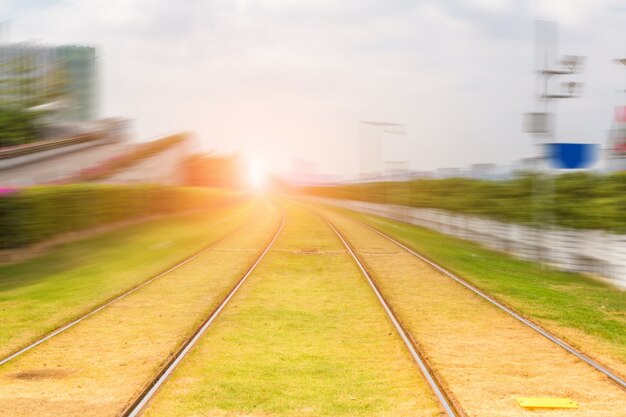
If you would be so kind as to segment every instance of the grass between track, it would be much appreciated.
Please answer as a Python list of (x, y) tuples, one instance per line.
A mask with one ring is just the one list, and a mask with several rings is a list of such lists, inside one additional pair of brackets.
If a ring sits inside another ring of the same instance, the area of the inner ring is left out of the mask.
[[(604, 362), (626, 376), (626, 292), (581, 274), (565, 272), (544, 268), (536, 263), (519, 260), (505, 254), (486, 249), (474, 243), (447, 236), (427, 229), (361, 213), (349, 212), (354, 216), (379, 229), (426, 256), (522, 313), (581, 349)], [(337, 209), (345, 214), (350, 211)]]
[[(170, 217), (134, 225), (125, 229), (110, 232), (82, 241), (66, 244), (41, 257), (15, 264), (0, 266), (0, 356), (1, 358), (65, 323), (84, 314), (100, 304), (137, 285), (187, 257), (252, 218), (255, 202), (242, 205), (195, 214)], [(221, 220), (228, 215), (226, 221)]]
[(316, 217), (303, 209), (289, 206), (285, 228), (271, 251), (199, 343), (157, 395), (146, 412), (147, 416), (388, 416), (439, 416), (439, 410), (416, 367), (357, 267), (329, 228)]

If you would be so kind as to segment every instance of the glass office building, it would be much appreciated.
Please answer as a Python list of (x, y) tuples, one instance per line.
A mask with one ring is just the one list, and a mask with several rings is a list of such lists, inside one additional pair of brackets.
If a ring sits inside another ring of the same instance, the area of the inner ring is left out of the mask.
[(58, 46), (47, 46), (29, 43), (0, 44), (0, 106), (5, 107), (32, 108), (54, 114), (54, 120), (68, 122), (93, 120), (98, 118), (97, 79), (97, 70), (96, 51), (95, 47), (66, 45)]

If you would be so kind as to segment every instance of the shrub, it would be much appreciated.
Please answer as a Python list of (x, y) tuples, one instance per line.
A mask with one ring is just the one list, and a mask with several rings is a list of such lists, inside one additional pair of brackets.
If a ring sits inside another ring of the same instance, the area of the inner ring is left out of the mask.
[(435, 208), (492, 218), (503, 221), (526, 224), (543, 224), (550, 222), (561, 227), (585, 229), (599, 229), (626, 234), (626, 173), (602, 174), (574, 173), (550, 177), (533, 174), (524, 174), (507, 181), (492, 181), (463, 178), (435, 179), (420, 179), (403, 182), (385, 182), (330, 186), (304, 187), (303, 192), (313, 195), (335, 198), (341, 198), (426, 208)]
[(22, 189), (0, 189), (0, 227), (1, 233), (0, 248), (15, 248), (35, 243), (59, 234), (93, 227), (113, 222), (132, 219), (155, 214), (167, 214), (199, 209), (207, 209), (235, 203), (244, 199), (245, 194), (202, 188), (187, 188), (152, 185), (118, 185), (73, 184), (67, 185), (30, 187)]

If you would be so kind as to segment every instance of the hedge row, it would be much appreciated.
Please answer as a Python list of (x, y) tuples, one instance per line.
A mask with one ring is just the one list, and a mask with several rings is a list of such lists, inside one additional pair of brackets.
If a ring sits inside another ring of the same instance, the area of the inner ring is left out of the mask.
[(237, 203), (246, 197), (241, 193), (232, 193), (202, 188), (182, 188), (151, 185), (130, 185), (71, 184), (73, 185), (41, 186), (18, 189), (0, 189), (0, 248), (14, 248), (36, 243), (61, 233), (80, 230), (119, 221), (157, 214), (166, 214), (198, 209), (205, 209)]
[(626, 233), (626, 172), (602, 175), (585, 173), (579, 173), (551, 176), (524, 174), (507, 181), (491, 181), (462, 178), (438, 179), (421, 179), (403, 182), (386, 182), (320, 187), (306, 187), (304, 192), (314, 195), (404, 205), (426, 208), (436, 208), (497, 219), (502, 221), (542, 226), (552, 224), (569, 228), (606, 230), (618, 233)]

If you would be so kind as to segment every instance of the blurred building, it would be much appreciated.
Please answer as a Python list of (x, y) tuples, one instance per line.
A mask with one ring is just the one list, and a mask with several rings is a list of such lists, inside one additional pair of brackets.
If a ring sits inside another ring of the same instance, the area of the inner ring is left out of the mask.
[(29, 109), (48, 114), (50, 119), (56, 122), (78, 122), (94, 120), (98, 117), (96, 49), (94, 47), (69, 45), (51, 46), (28, 43), (13, 43), (9, 44), (0, 44), (0, 108), (10, 108)]
[(405, 124), (375, 121), (360, 121), (359, 144), (359, 164), (360, 176), (364, 179), (373, 176), (379, 175), (385, 171), (384, 153), (385, 141), (388, 135), (406, 135)]

